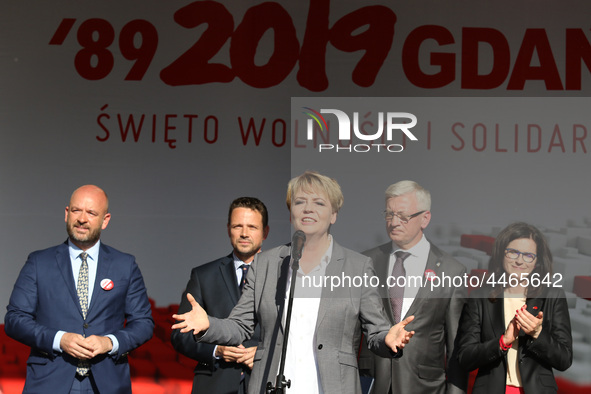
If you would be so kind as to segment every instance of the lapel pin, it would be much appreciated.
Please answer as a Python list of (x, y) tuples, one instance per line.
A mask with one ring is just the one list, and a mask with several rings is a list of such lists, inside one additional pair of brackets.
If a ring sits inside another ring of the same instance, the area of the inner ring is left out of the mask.
[(112, 290), (114, 286), (114, 284), (112, 280), (107, 278), (102, 280), (101, 279), (100, 285), (103, 290), (108, 291)]
[(439, 262), (437, 262), (436, 265), (438, 267), (442, 264)]
[(426, 271), (425, 269), (424, 275), (425, 279), (431, 281), (437, 276), (435, 272), (436, 271), (430, 270), (432, 269), (427, 269)]

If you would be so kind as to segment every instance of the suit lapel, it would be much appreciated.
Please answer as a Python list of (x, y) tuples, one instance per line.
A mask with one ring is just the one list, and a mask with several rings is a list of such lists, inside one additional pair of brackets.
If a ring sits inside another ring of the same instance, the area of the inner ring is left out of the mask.
[[(291, 258), (289, 245), (282, 246), (276, 261), (269, 260), (264, 268), (265, 272), (258, 271), (256, 276), (257, 280), (256, 284), (261, 286), (261, 290), (260, 313), (265, 312), (261, 319), (260, 323), (262, 327), (273, 327), (272, 332), (267, 332), (265, 342), (267, 344), (273, 345), (279, 341), (283, 341), (284, 335), (284, 331), (283, 316), (285, 307), (285, 296), (289, 271), (289, 266)], [(281, 352), (271, 352), (265, 367), (265, 375), (271, 376), (274, 380), (274, 373), (268, 371), (277, 371), (279, 367)], [(263, 268), (255, 261), (257, 271)], [(274, 302), (276, 308), (264, 308), (264, 306), (271, 306)]]
[[(330, 262), (329, 263), (326, 268), (325, 276), (329, 277), (336, 276), (340, 276), (344, 271), (344, 261), (345, 261), (343, 248), (334, 241), (333, 242), (333, 248)], [(327, 285), (322, 288), (321, 296), (316, 324), (316, 330), (319, 327), (327, 311), (333, 308), (333, 302), (344, 295), (338, 295), (333, 292), (331, 293)], [(342, 287), (343, 291), (346, 287)]]
[[(387, 271), (389, 271), (389, 266), (390, 256), (392, 253), (392, 245), (391, 243), (385, 244), (380, 247), (380, 252), (382, 253), (377, 254), (376, 259), (374, 262), (374, 269), (376, 270), (376, 274), (378, 278), (383, 278), (384, 282), (388, 278), (391, 273)], [(389, 294), (386, 287), (384, 287), (385, 291), (382, 295), (382, 299), (385, 310), (389, 320), (392, 324), (394, 321), (394, 317), (392, 313), (392, 307), (390, 301)]]
[(505, 328), (504, 305), (504, 299), (501, 294), (494, 302), (490, 302), (489, 300), (485, 300), (484, 304), (490, 306), (486, 308), (487, 312), (487, 318), (489, 319), (490, 325), (494, 333), (495, 337), (499, 337), (504, 334), (506, 327)]
[[(419, 311), (422, 304), (429, 298), (438, 298), (439, 288), (434, 288), (432, 292), (429, 286), (422, 286), (419, 290), (409, 309), (403, 318), (416, 314)], [(434, 272), (436, 276), (440, 276), (442, 269), (442, 264), (441, 255), (436, 247), (430, 243), (430, 249), (425, 271), (430, 270)]]
[(56, 253), (56, 262), (64, 280), (66, 287), (72, 298), (72, 299), (82, 317), (82, 312), (76, 289), (68, 247), (67, 242), (59, 246)]
[[(263, 286), (261, 295), (262, 299), (261, 304), (270, 305), (275, 304), (275, 308), (265, 317), (271, 321), (275, 321), (274, 337), (276, 341), (277, 335), (283, 336), (284, 326), (283, 317), (286, 306), (285, 304), (290, 260), (289, 249), (287, 246), (285, 254), (281, 253), (276, 262), (269, 261), (266, 267), (265, 279), (260, 283)], [(269, 285), (276, 291), (264, 291)], [(263, 276), (262, 273), (257, 272), (257, 278)], [(261, 268), (257, 264), (257, 269)]]
[(280, 259), (278, 263), (280, 267), (277, 271), (277, 284), (276, 288), (275, 299), (276, 309), (278, 314), (282, 315), (284, 309), (286, 297), (287, 285), (289, 278), (289, 268), (291, 260), (291, 256), (289, 254), (285, 256), (280, 256)]
[[(100, 284), (103, 279), (114, 279), (109, 276), (113, 262), (111, 255), (106, 247), (101, 242), (99, 252), (95, 280), (94, 284), (88, 284), (93, 286), (93, 292), (88, 311), (87, 318), (97, 307), (101, 303), (106, 291), (102, 289)], [(119, 284), (114, 283), (114, 287)]]
[(235, 267), (233, 263), (233, 259), (232, 254), (225, 259), (221, 263), (219, 267), (220, 269), (220, 273), (222, 277), (226, 287), (231, 297), (235, 305), (240, 297), (239, 291), (239, 287), (237, 283), (237, 279)]

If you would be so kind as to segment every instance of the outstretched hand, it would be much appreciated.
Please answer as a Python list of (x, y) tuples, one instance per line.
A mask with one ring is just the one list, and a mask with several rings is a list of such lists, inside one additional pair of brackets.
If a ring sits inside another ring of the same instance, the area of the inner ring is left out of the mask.
[(397, 348), (402, 349), (411, 339), (415, 332), (413, 331), (406, 331), (405, 327), (413, 320), (414, 320), (414, 316), (410, 316), (405, 319), (390, 328), (389, 332), (386, 336), (385, 341), (386, 345), (395, 353), (397, 352)]
[(203, 308), (199, 305), (191, 294), (187, 292), (187, 299), (192, 307), (191, 311), (179, 315), (175, 313), (172, 317), (178, 321), (172, 327), (172, 329), (180, 329), (180, 333), (184, 333), (193, 331), (193, 335), (196, 335), (207, 330), (209, 327), (209, 320), (207, 314)]

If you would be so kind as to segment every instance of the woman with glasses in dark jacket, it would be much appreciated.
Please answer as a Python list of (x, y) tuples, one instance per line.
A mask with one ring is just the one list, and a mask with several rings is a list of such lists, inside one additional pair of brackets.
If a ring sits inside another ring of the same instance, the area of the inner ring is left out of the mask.
[(489, 265), (488, 275), (484, 286), (472, 292), (463, 313), (460, 325), (458, 355), (460, 365), (467, 370), (479, 369), (473, 389), (473, 394), (484, 393), (557, 393), (557, 388), (552, 369), (563, 371), (570, 367), (572, 360), (572, 342), (570, 320), (567, 302), (559, 280), (561, 276), (552, 272), (552, 257), (546, 239), (537, 228), (525, 223), (513, 223), (501, 231), (495, 241)]

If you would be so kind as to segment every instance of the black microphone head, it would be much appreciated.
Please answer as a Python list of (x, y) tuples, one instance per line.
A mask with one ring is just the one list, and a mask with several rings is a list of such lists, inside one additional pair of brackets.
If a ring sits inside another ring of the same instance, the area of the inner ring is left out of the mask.
[(291, 251), (291, 255), (294, 260), (299, 260), (301, 257), (302, 252), (306, 239), (306, 237), (303, 231), (299, 230), (293, 234), (292, 238)]
[(292, 238), (292, 242), (295, 243), (299, 242), (304, 243), (305, 243), (306, 239), (306, 237), (305, 233), (301, 230), (297, 230), (293, 235)]

